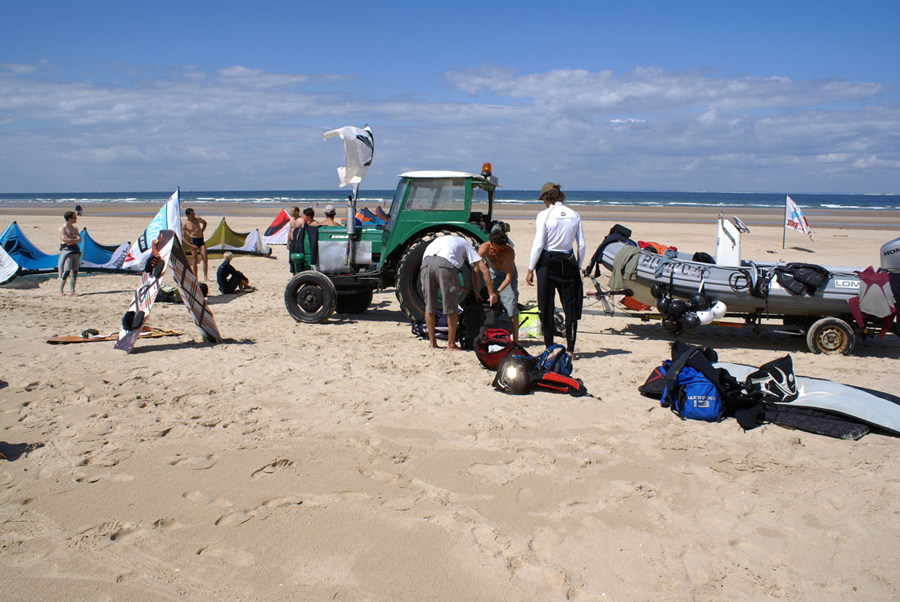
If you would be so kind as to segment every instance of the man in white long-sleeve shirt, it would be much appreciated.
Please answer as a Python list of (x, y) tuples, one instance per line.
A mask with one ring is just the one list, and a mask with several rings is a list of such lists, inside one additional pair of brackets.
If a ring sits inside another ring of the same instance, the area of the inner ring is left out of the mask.
[(577, 322), (581, 317), (583, 302), (583, 289), (581, 271), (586, 246), (580, 216), (571, 208), (563, 204), (565, 197), (558, 184), (547, 182), (541, 189), (540, 199), (544, 202), (546, 208), (536, 217), (536, 232), (529, 259), (526, 282), (532, 286), (535, 272), (537, 272), (537, 298), (545, 345), (553, 345), (554, 329), (555, 296), (558, 291), (565, 316), (566, 346), (570, 353), (574, 353), (577, 331)]

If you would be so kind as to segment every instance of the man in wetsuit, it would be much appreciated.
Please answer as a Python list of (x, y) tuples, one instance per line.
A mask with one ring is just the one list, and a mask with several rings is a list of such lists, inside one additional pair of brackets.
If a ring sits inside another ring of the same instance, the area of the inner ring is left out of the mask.
[(75, 296), (75, 289), (78, 270), (80, 266), (81, 256), (80, 244), (81, 238), (76, 225), (77, 219), (76, 212), (68, 211), (64, 213), (65, 224), (59, 228), (60, 243), (60, 250), (58, 263), (59, 283), (59, 295), (63, 296), (66, 279), (71, 275), (70, 288), (71, 295)]
[(586, 246), (580, 216), (571, 208), (563, 204), (566, 195), (561, 192), (559, 184), (548, 182), (541, 189), (540, 200), (544, 202), (545, 208), (536, 218), (536, 231), (530, 256), (526, 278), (527, 285), (533, 285), (534, 274), (537, 273), (537, 297), (545, 345), (553, 345), (555, 298), (558, 291), (565, 314), (566, 346), (570, 353), (574, 353), (577, 330), (577, 323), (581, 316), (583, 303), (583, 290), (581, 268)]
[(192, 260), (192, 267), (195, 275), (199, 280), (199, 275), (197, 271), (198, 257), (202, 259), (202, 263), (204, 271), (204, 281), (208, 281), (208, 259), (204, 239), (204, 235), (207, 223), (204, 219), (196, 216), (192, 207), (185, 210), (185, 219), (182, 220), (182, 229), (183, 237), (189, 244)]

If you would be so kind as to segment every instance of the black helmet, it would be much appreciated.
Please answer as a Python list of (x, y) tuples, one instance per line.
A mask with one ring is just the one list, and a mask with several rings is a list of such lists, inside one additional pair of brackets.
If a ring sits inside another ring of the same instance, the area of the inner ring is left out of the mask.
[(670, 335), (675, 337), (679, 336), (682, 332), (682, 327), (680, 321), (676, 318), (669, 316), (664, 316), (662, 320), (662, 326), (666, 333)]
[(689, 332), (695, 329), (701, 325), (700, 319), (696, 313), (692, 311), (690, 311), (681, 316), (680, 321), (682, 327), (685, 332)]
[(652, 297), (656, 299), (660, 299), (665, 296), (666, 292), (666, 285), (658, 283), (654, 283), (651, 287), (650, 292)]
[(509, 354), (499, 364), (493, 385), (497, 389), (510, 394), (519, 395), (527, 394), (531, 392), (531, 381), (526, 360), (527, 358), (513, 354)]
[(711, 305), (711, 301), (704, 293), (698, 292), (690, 297), (690, 302), (692, 309), (702, 311), (709, 309)]
[(664, 315), (668, 314), (669, 307), (672, 300), (668, 297), (663, 297), (658, 300), (656, 305), (659, 312)]
[(668, 311), (668, 315), (678, 318), (685, 314), (689, 309), (688, 303), (683, 300), (679, 299), (673, 299), (669, 305)]

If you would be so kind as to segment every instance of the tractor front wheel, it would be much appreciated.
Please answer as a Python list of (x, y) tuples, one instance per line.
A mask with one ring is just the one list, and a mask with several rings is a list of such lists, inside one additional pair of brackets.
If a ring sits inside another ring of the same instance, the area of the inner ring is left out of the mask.
[(290, 315), (298, 322), (313, 323), (325, 323), (333, 314), (336, 307), (336, 292), (333, 284), (328, 277), (318, 271), (304, 271), (294, 276), (287, 286), (284, 295), (285, 305)]

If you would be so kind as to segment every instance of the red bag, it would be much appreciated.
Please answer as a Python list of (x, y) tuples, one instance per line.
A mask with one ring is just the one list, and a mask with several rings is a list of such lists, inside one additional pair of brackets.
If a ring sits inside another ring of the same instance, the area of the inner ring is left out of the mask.
[(485, 329), (483, 333), (475, 340), (475, 349), (476, 355), (481, 363), (484, 367), (493, 370), (497, 369), (502, 359), (514, 350), (519, 349), (521, 353), (525, 353), (513, 343), (510, 333), (503, 329)]

